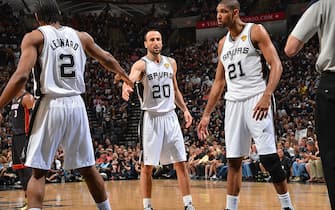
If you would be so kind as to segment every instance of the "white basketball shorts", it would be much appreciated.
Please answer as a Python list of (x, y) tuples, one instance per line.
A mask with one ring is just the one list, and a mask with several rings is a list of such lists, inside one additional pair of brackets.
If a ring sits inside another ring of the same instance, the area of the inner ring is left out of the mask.
[(64, 153), (64, 163), (63, 167), (66, 169), (75, 169), (94, 165), (95, 161), (93, 148), (85, 105), (81, 97), (82, 96), (77, 96), (54, 98), (44, 96), (41, 101), (34, 120), (31, 134), (29, 140), (25, 165), (34, 168), (42, 169), (46, 170), (50, 169), (52, 163), (56, 152), (60, 145), (63, 147)]
[(184, 141), (180, 126), (177, 115), (173, 109), (172, 111), (165, 113), (160, 113), (145, 111), (143, 118), (143, 155), (144, 165), (158, 165), (159, 163), (163, 165), (173, 163), (186, 161), (186, 155)]
[(251, 144), (251, 138), (253, 138), (255, 142), (258, 153), (261, 155), (276, 153), (276, 149), (274, 129), (273, 120), (273, 114), (270, 107), (266, 118), (261, 120), (256, 121), (253, 117), (254, 112), (253, 110), (259, 100), (262, 96), (262, 93), (242, 101), (226, 101), (225, 116), (225, 139), (227, 155), (227, 158), (236, 158), (245, 156), (249, 155)]

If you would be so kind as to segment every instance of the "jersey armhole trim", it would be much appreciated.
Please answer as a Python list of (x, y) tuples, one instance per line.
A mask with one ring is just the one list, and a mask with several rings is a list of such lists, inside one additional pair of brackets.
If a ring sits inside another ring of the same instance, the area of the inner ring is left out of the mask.
[(145, 61), (144, 62), (145, 67), (144, 70), (142, 77), (140, 80), (137, 81), (142, 83), (144, 79), (147, 74), (147, 61), (146, 57), (142, 57), (141, 60)]
[(44, 31), (39, 27), (37, 30), (41, 32), (43, 37), (43, 47), (41, 53), (39, 54), (39, 58), (37, 59), (39, 59), (44, 56), (47, 46), (47, 37)]
[[(218, 63), (220, 59), (221, 61), (221, 55), (222, 57), (224, 47), (227, 39), (228, 34), (229, 36), (229, 30), (225, 36), (225, 37), (224, 41), (222, 45), (220, 54), (218, 54)], [(224, 38), (223, 36), (222, 40)], [(218, 46), (219, 48), (219, 43)], [(223, 63), (222, 64), (223, 66)]]
[(251, 47), (253, 47), (253, 49), (255, 49), (258, 53), (259, 49), (255, 47), (252, 41), (251, 31), (253, 26), (255, 26), (255, 24), (253, 23), (248, 23), (249, 28), (250, 27), (248, 31), (248, 35), (249, 39), (248, 40)]

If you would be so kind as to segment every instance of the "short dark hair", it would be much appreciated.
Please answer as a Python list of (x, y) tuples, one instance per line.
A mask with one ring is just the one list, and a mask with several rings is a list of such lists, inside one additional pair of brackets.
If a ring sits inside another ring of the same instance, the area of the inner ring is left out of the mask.
[(60, 11), (57, 3), (56, 0), (36, 0), (35, 5), (35, 9), (34, 11), (37, 15), (40, 21), (42, 21), (46, 23), (54, 23), (61, 20), (61, 11)]
[(157, 31), (158, 32), (161, 34), (160, 30), (153, 28), (151, 28), (147, 30), (144, 35), (144, 41), (146, 41), (146, 37), (149, 32)]
[(222, 4), (226, 6), (230, 9), (232, 10), (236, 9), (240, 10), (240, 4), (238, 0), (221, 0), (219, 4)]

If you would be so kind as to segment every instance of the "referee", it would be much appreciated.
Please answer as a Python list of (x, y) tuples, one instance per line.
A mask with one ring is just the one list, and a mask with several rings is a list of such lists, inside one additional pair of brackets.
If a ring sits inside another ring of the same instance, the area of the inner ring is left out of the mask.
[(320, 45), (320, 50), (316, 65), (316, 70), (321, 74), (319, 87), (318, 87), (316, 95), (316, 106), (315, 119), (317, 136), (324, 173), (327, 185), (331, 208), (335, 210), (335, 145), (333, 120), (335, 119), (335, 48), (335, 0), (321, 0), (319, 1), (313, 1), (300, 19), (292, 32), (288, 38), (285, 49), (285, 53), (290, 57), (296, 55), (307, 41), (317, 33), (318, 33)]

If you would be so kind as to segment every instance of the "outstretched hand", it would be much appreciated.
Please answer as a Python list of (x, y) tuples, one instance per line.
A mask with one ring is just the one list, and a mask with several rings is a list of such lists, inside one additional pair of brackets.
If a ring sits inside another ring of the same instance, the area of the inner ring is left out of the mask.
[(197, 134), (199, 139), (202, 140), (206, 139), (209, 134), (208, 130), (207, 128), (209, 123), (210, 117), (208, 116), (203, 116), (197, 128)]
[(126, 83), (123, 83), (122, 90), (122, 98), (126, 101), (128, 101), (130, 96), (130, 94), (134, 93), (133, 92), (133, 88)]
[(115, 74), (113, 83), (116, 84), (120, 81), (123, 80), (126, 84), (132, 88), (134, 87), (134, 82), (132, 81), (127, 77), (123, 77), (119, 74)]

